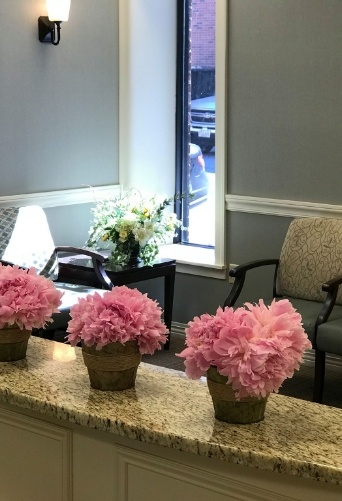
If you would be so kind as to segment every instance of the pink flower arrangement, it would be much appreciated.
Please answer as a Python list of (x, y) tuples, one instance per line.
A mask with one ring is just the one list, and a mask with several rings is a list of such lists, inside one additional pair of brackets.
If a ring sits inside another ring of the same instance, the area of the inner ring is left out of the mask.
[(21, 329), (31, 330), (34, 328), (43, 328), (47, 323), (52, 321), (51, 314), (59, 312), (58, 308), (61, 303), (62, 292), (58, 291), (51, 280), (37, 274), (35, 268), (31, 268), (27, 270), (19, 268), (18, 266), (5, 266), (0, 263), (0, 328), (16, 324)]
[(227, 384), (231, 384), (237, 399), (249, 396), (261, 398), (266, 396), (272, 392), (277, 392), (285, 379), (293, 376), (294, 370), (298, 369), (305, 349), (311, 348), (311, 344), (302, 326), (302, 318), (287, 299), (276, 301), (274, 300), (268, 308), (261, 299), (258, 304), (247, 303), (242, 307), (235, 309), (228, 307), (224, 309), (218, 308), (215, 316), (207, 314), (194, 318), (186, 330), (186, 347), (178, 356), (185, 358), (185, 371), (188, 377), (196, 379), (204, 375), (210, 366), (216, 366), (219, 373), (228, 377)]
[(157, 302), (150, 299), (147, 294), (143, 294), (136, 289), (131, 289), (125, 286), (120, 286), (106, 292), (102, 295), (96, 293), (80, 299), (70, 310), (71, 321), (70, 319), (67, 330), (68, 334), (67, 338), (71, 345), (75, 346), (81, 340), (88, 346), (96, 345), (96, 349), (100, 349), (108, 343), (117, 342), (124, 344), (128, 341), (136, 340), (141, 354), (152, 354), (166, 342), (166, 335), (168, 331), (165, 325), (161, 320), (162, 311)]

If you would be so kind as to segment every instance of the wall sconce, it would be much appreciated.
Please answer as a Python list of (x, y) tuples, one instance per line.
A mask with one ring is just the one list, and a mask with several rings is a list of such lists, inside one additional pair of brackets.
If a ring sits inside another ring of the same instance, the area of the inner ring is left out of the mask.
[(46, 0), (46, 4), (48, 16), (40, 16), (38, 19), (38, 26), (39, 38), (40, 42), (45, 43), (45, 42), (50, 43), (54, 45), (59, 45), (60, 39), (61, 21), (68, 21), (69, 16), (70, 4), (70, 0)]

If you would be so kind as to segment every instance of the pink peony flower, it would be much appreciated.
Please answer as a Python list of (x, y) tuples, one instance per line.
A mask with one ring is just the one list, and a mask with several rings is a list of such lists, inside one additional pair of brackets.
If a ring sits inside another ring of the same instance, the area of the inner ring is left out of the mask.
[(132, 340), (137, 340), (139, 351), (143, 354), (152, 354), (166, 342), (166, 335), (168, 331), (165, 325), (161, 320), (162, 311), (157, 302), (152, 300), (145, 294), (140, 293), (137, 289), (131, 289), (125, 286), (120, 286), (106, 292), (101, 296), (97, 293), (80, 299), (70, 310), (71, 319), (68, 325), (68, 334), (67, 339), (73, 347), (82, 340), (88, 346), (96, 345), (96, 349), (100, 349), (105, 345), (112, 342), (119, 342), (123, 344)]
[(5, 266), (0, 263), (0, 328), (9, 325), (17, 324), (20, 329), (30, 330), (33, 328), (43, 328), (47, 323), (52, 321), (51, 314), (59, 312), (58, 308), (61, 303), (62, 292), (58, 291), (51, 280), (37, 274), (34, 268), (27, 270), (22, 269), (17, 266)]
[(246, 303), (243, 307), (235, 309), (231, 308), (218, 308), (215, 316), (205, 314), (189, 323), (189, 327), (186, 331), (186, 342), (187, 346), (178, 356), (185, 358), (185, 371), (188, 377), (195, 379), (203, 376), (210, 366), (216, 366), (220, 374), (228, 377), (227, 383), (232, 385), (237, 399), (249, 396), (265, 397), (272, 392), (277, 392), (285, 379), (293, 376), (294, 370), (298, 369), (305, 349), (311, 348), (311, 344), (302, 326), (302, 320), (300, 315), (288, 300), (273, 301), (268, 308), (261, 299), (257, 305)]

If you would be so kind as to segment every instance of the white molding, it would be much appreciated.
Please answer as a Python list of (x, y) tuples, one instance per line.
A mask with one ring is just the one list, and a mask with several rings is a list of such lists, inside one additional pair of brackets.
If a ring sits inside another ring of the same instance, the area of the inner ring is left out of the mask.
[(120, 185), (104, 185), (106, 186), (101, 186), (81, 188), (27, 194), (13, 195), (0, 197), (0, 208), (9, 207), (18, 207), (34, 205), (38, 205), (45, 208), (88, 203), (92, 203), (97, 200), (105, 198), (109, 196), (114, 197), (120, 195), (121, 188)]
[(327, 217), (342, 218), (342, 206), (310, 202), (289, 200), (276, 199), (256, 197), (244, 196), (227, 194), (225, 197), (226, 205), (226, 210), (231, 211), (263, 214), (266, 215), (273, 215), (287, 217)]

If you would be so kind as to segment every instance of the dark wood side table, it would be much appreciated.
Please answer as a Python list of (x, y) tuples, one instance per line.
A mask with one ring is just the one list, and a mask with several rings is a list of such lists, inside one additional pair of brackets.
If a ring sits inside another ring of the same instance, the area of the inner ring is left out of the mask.
[[(161, 277), (164, 277), (164, 322), (171, 333), (172, 312), (173, 306), (176, 260), (163, 258), (157, 261), (151, 266), (147, 266), (140, 264), (133, 266), (122, 266), (112, 265), (108, 262), (104, 264), (104, 268), (109, 278), (114, 286), (127, 285), (133, 283)], [(91, 259), (85, 257), (80, 255), (69, 255), (64, 257), (59, 257), (59, 272), (58, 281), (62, 281), (101, 288), (101, 284), (95, 273)], [(164, 347), (168, 351), (170, 343), (170, 333)], [(102, 251), (101, 249), (100, 253), (107, 257), (109, 256), (109, 251)]]

